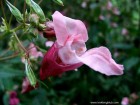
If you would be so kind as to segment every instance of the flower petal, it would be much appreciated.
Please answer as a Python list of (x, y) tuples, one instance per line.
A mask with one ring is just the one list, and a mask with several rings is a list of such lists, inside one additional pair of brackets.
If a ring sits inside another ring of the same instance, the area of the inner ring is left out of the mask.
[(35, 87), (31, 86), (29, 81), (27, 77), (25, 78), (24, 79), (22, 85), (22, 89), (21, 93), (25, 93), (30, 91), (33, 90), (39, 86), (38, 82)]
[(85, 26), (83, 22), (79, 20), (75, 20), (64, 16), (60, 13), (57, 11), (52, 15), (53, 19), (54, 28), (56, 35), (58, 44), (63, 46), (68, 37), (72, 35), (81, 35), (81, 39), (85, 41), (85, 43), (88, 39), (87, 31)]
[(119, 75), (123, 74), (123, 65), (118, 64), (112, 59), (110, 51), (105, 47), (101, 47), (97, 48), (94, 48), (90, 50), (89, 50), (78, 59), (83, 63), (87, 65), (96, 71), (100, 72), (109, 76), (110, 75)]
[(45, 47), (50, 47), (55, 43), (52, 41), (46, 41), (45, 45), (47, 46)]
[(73, 70), (81, 66), (82, 65), (83, 65), (82, 63), (70, 64), (66, 64), (62, 62), (58, 55), (58, 52), (57, 43), (55, 42), (52, 47), (48, 50), (44, 57), (43, 62), (42, 60), (42, 65), (40, 71), (40, 78), (43, 80), (50, 76), (56, 76), (62, 74), (64, 72), (71, 70)]
[(79, 37), (77, 35), (76, 37), (72, 36), (71, 37), (70, 36), (66, 42), (65, 46), (59, 48), (58, 54), (63, 63), (68, 64), (72, 64), (79, 63), (80, 62), (78, 58), (78, 57), (84, 53), (85, 53), (86, 49), (86, 45), (85, 44), (82, 40), (78, 40)]

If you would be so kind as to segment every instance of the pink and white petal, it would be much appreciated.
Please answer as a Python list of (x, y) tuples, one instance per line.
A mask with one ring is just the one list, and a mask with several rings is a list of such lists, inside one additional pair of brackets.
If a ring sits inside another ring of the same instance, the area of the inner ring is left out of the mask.
[(47, 29), (48, 28), (54, 29), (54, 25), (52, 21), (50, 21), (46, 22)]
[(78, 60), (78, 57), (75, 50), (72, 50), (71, 47), (72, 41), (70, 40), (68, 41), (66, 42), (68, 43), (64, 44), (66, 45), (60, 48), (59, 49), (58, 54), (63, 63), (68, 64), (73, 64), (81, 62)]
[(52, 41), (48, 41), (45, 43), (46, 47), (50, 47), (55, 43)]
[(63, 46), (68, 37), (68, 34), (66, 26), (65, 19), (63, 15), (57, 11), (52, 15), (53, 19), (54, 28), (57, 40), (57, 43), (62, 46)]
[(67, 32), (68, 30), (69, 35), (74, 35), (72, 36), (80, 35), (80, 39), (84, 41), (85, 43), (88, 39), (88, 37), (87, 30), (83, 22), (79, 20), (72, 19), (64, 16), (65, 17)]
[(89, 66), (90, 68), (94, 69), (94, 70), (107, 75), (109, 76), (112, 75), (122, 75), (123, 73), (123, 65), (118, 64), (113, 60), (109, 51), (106, 47), (101, 47), (97, 48), (94, 48), (88, 51), (79, 58), (80, 61), (85, 64)]
[(87, 49), (85, 44), (86, 43), (81, 40), (77, 40), (79, 41), (73, 41), (71, 47), (72, 50), (76, 50), (75, 51), (78, 56), (80, 56), (85, 53), (85, 52)]
[(29, 49), (34, 48), (35, 45), (32, 43), (30, 43), (29, 48)]
[(107, 59), (111, 59), (111, 57), (112, 59), (111, 54), (108, 48), (102, 46), (100, 47), (99, 47), (88, 50), (88, 52), (87, 52), (83, 55), (81, 56), (83, 57), (91, 55), (94, 53), (99, 54), (103, 56)]
[(64, 16), (60, 13), (57, 11), (52, 15), (53, 19), (54, 28), (56, 35), (57, 41), (59, 45), (63, 46), (65, 42), (69, 36), (73, 36), (80, 35), (80, 39), (84, 41), (85, 43), (88, 39), (88, 37), (87, 30), (83, 22), (79, 20), (72, 19)]
[(39, 57), (43, 57), (43, 53), (39, 51), (37, 54), (38, 55), (37, 59)]

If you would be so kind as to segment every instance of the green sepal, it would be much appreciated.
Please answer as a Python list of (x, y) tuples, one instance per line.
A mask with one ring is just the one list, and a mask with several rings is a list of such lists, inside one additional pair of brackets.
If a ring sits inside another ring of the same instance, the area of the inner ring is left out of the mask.
[(32, 0), (26, 0), (26, 3), (32, 8), (30, 9), (34, 9), (33, 10), (40, 18), (39, 19), (41, 23), (42, 21), (42, 23), (46, 21), (46, 18), (43, 11), (39, 5)]
[(7, 5), (9, 8), (11, 12), (15, 17), (17, 20), (17, 21), (22, 22), (24, 21), (23, 17), (21, 13), (16, 7), (6, 0), (7, 4)]
[(25, 72), (27, 77), (29, 81), (31, 86), (35, 87), (37, 82), (37, 80), (33, 71), (31, 67), (28, 62), (28, 59), (25, 59)]
[(64, 6), (63, 2), (60, 0), (52, 0), (59, 5)]

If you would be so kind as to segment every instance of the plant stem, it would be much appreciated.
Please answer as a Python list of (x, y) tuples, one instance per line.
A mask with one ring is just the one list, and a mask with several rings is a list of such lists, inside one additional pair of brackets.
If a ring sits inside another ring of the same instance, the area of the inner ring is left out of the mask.
[[(10, 31), (15, 32), (19, 30), (20, 28), (21, 30), (24, 25), (24, 23), (15, 28)], [(30, 24), (25, 24), (25, 25), (30, 27)]]
[(13, 33), (19, 44), (22, 49), (26, 54), (27, 52), (27, 51), (22, 44), (17, 35), (13, 30)]
[(39, 4), (44, 0), (41, 0), (37, 3)]
[(5, 60), (7, 60), (15, 57), (19, 55), (17, 54), (12, 55), (7, 57), (4, 57), (0, 58), (0, 61)]
[(13, 29), (12, 28), (12, 32), (15, 32), (23, 27), (23, 24), (22, 24), (17, 27)]
[(43, 85), (48, 89), (48, 87), (45, 83), (38, 79), (36, 80), (41, 83)]
[(25, 14), (26, 10), (26, 4), (25, 0), (24, 1), (24, 5), (23, 12), (24, 22), (24, 26), (25, 28), (26, 16), (26, 12)]

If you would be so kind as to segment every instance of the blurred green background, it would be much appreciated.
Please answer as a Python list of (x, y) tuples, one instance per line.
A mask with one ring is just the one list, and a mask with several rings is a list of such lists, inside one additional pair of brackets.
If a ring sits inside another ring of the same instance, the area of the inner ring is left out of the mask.
[[(72, 71), (64, 73), (61, 77), (52, 77), (51, 81), (47, 81), (43, 82), (50, 88), (46, 88), (42, 85), (37, 89), (25, 94), (21, 94), (21, 88), (22, 82), (24, 75), (24, 65), (21, 61), (20, 56), (12, 59), (0, 61), (0, 105), (9, 105), (8, 102), (9, 91), (15, 90), (17, 93), (20, 101), (20, 105), (90, 105), (90, 102), (103, 101), (108, 101), (117, 102), (121, 105), (121, 101), (123, 97), (129, 97), (130, 101), (130, 105), (140, 105), (140, 28), (140, 4), (139, 0), (63, 0), (64, 6), (60, 6), (55, 3), (51, 0), (40, 0), (41, 1), (40, 5), (44, 12), (47, 17), (51, 19), (53, 12), (57, 10), (67, 16), (75, 19), (79, 19), (83, 21), (87, 27), (89, 36), (89, 39), (86, 44), (88, 49), (101, 46), (105, 46), (109, 48), (111, 52), (113, 57), (117, 63), (123, 64), (125, 68), (123, 76), (112, 76), (108, 77), (92, 70), (88, 67), (84, 65), (77, 70), (79, 71)], [(7, 56), (13, 53), (12, 51), (6, 52), (8, 48), (8, 44), (10, 37), (8, 33), (6, 34), (0, 33), (0, 57)], [(23, 11), (24, 0), (8, 0), (13, 4), (21, 11)], [(7, 20), (9, 20), (11, 14), (4, 0), (3, 1), (4, 10), (6, 14)], [(39, 60), (33, 63), (37, 66), (33, 68), (38, 72), (41, 61), (42, 59), (37, 59)], [(41, 41), (47, 39), (38, 39), (36, 42), (45, 49), (44, 42)], [(17, 23), (14, 17), (11, 23), (12, 23), (12, 27), (16, 27)], [(139, 98), (133, 99), (132, 94), (134, 94)], [(2, 11), (0, 8), (0, 17), (3, 17)], [(34, 1), (39, 2), (39, 0), (34, 0)], [(2, 21), (0, 18), (0, 23)], [(26, 43), (26, 41), (23, 42)]]

